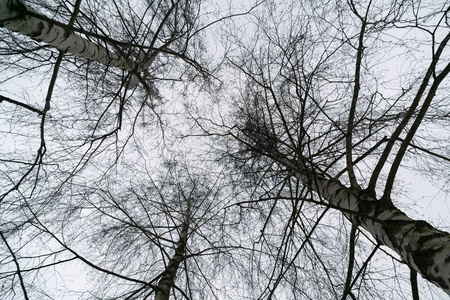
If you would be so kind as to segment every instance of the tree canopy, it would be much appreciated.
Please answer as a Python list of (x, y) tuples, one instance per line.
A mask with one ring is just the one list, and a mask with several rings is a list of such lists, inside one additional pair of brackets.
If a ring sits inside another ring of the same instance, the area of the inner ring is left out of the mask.
[(448, 195), (450, 160), (449, 1), (283, 1), (267, 0), (245, 3), (199, 0), (28, 0), (0, 0), (0, 278), (2, 299), (426, 299), (446, 299), (450, 293), (450, 247)]

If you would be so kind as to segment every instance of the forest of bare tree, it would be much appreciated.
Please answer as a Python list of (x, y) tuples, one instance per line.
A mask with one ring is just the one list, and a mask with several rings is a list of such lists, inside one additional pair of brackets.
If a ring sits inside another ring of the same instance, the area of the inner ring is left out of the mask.
[(304, 0), (219, 1), (199, 0), (0, 0), (0, 299), (343, 299), (447, 299), (450, 294), (450, 81), (450, 2), (446, 0), (318, 1)]

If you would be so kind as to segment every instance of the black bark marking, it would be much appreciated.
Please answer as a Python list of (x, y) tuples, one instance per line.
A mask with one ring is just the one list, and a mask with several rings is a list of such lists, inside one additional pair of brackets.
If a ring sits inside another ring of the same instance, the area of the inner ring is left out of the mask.
[(29, 33), (29, 36), (32, 38), (34, 38), (42, 34), (42, 32), (44, 29), (44, 24), (41, 22), (39, 22), (36, 29)]
[[(415, 251), (411, 253), (415, 264), (417, 265), (422, 274), (422, 276), (431, 281), (437, 283), (443, 288), (448, 290), (449, 286), (445, 281), (444, 279), (439, 276), (433, 276), (427, 272), (428, 267), (434, 264), (433, 258), (434, 254), (435, 256), (436, 250), (427, 250), (425, 251)], [(434, 268), (435, 273), (436, 272), (440, 271), (438, 267)]]

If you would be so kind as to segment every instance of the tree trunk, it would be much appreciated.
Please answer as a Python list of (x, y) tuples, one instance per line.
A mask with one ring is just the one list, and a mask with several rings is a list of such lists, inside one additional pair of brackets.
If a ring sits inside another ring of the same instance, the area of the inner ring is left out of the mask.
[(186, 222), (183, 226), (175, 251), (175, 253), (170, 260), (165, 270), (162, 274), (156, 290), (155, 296), (155, 300), (168, 300), (170, 295), (170, 291), (174, 286), (175, 279), (180, 263), (184, 260), (187, 241), (188, 226)]
[(176, 244), (175, 252), (169, 261), (166, 268), (163, 272), (159, 281), (156, 291), (155, 296), (155, 300), (169, 300), (170, 293), (175, 284), (175, 278), (181, 262), (185, 259), (185, 255), (188, 237), (190, 220), (191, 210), (191, 199), (186, 199), (186, 211), (182, 214), (184, 215), (184, 219), (178, 242)]
[(293, 172), (294, 176), (312, 188), (323, 200), (340, 209), (356, 224), (368, 231), (379, 243), (388, 247), (398, 253), (402, 260), (426, 279), (443, 289), (446, 293), (450, 295), (450, 234), (435, 228), (425, 221), (413, 220), (394, 206), (366, 196), (362, 193), (358, 194), (345, 186), (337, 180), (329, 179), (307, 168), (303, 163), (295, 164), (286, 158), (278, 160)]
[(0, 0), (0, 26), (27, 36), (35, 40), (46, 43), (62, 51), (68, 52), (87, 59), (91, 61), (95, 61), (108, 66), (119, 68), (126, 71), (133, 71), (138, 69), (136, 63), (121, 55), (104, 47), (87, 40), (67, 28), (55, 24), (51, 22), (44, 16), (40, 18), (38, 14), (17, 0)]

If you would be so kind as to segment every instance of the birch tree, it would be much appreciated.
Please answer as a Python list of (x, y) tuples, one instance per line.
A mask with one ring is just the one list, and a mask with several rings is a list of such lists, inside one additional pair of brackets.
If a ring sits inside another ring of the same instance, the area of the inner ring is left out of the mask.
[(117, 67), (126, 71), (130, 71), (137, 70), (136, 63), (122, 55), (109, 50), (88, 40), (73, 32), (67, 25), (61, 24), (55, 24), (55, 21), (39, 14), (19, 1), (11, 1), (5, 0), (1, 2), (1, 20), (2, 26), (12, 31), (28, 36), (37, 41), (43, 42), (52, 46), (62, 51), (71, 53), (85, 58), (89, 60), (98, 62), (108, 66)]
[[(56, 294), (38, 279), (49, 268), (73, 261), (79, 261), (86, 267), (92, 286), (78, 286), (78, 290), (66, 291), (60, 295), (78, 298), (86, 294), (102, 299), (147, 299), (200, 298), (222, 294), (219, 276), (210, 273), (215, 269), (224, 267), (219, 263), (231, 256), (227, 232), (217, 230), (232, 220), (223, 220), (223, 209), (232, 199), (228, 189), (223, 183), (223, 174), (217, 173), (212, 181), (211, 172), (206, 173), (198, 166), (189, 166), (181, 159), (167, 161), (158, 170), (160, 175), (151, 175), (144, 166), (137, 167), (121, 165), (122, 174), (134, 174), (132, 181), (120, 176), (109, 176), (102, 182), (97, 181), (95, 185), (79, 178), (71, 185), (70, 190), (59, 195), (46, 195), (52, 197), (63, 197), (54, 201), (52, 210), (35, 216), (35, 226), (38, 232), (36, 239), (47, 242), (52, 251), (38, 252), (45, 258), (43, 263), (38, 257), (24, 255), (25, 249), (17, 249), (17, 243), (12, 237), (7, 224), (3, 224), (2, 240), (13, 256), (17, 266), (28, 266), (18, 270), (8, 267), (13, 264), (8, 256), (2, 258), (5, 265), (1, 271), (2, 293), (7, 299), (40, 297), (49, 298)], [(34, 204), (29, 207), (30, 212), (38, 205)], [(63, 231), (58, 229), (64, 219)], [(22, 280), (16, 282), (16, 275)], [(25, 227), (20, 230), (31, 231)]]
[[(260, 261), (266, 281), (259, 294), (259, 298), (271, 298), (288, 289), (296, 298), (371, 299), (418, 296), (416, 272), (450, 295), (450, 236), (444, 224), (433, 225), (422, 220), (410, 217), (401, 210), (399, 170), (404, 167), (420, 172), (425, 176), (434, 176), (444, 190), (448, 182), (448, 107), (449, 40), (448, 27), (448, 2), (407, 3), (394, 1), (379, 3), (368, 1), (330, 2), (326, 5), (309, 2), (292, 2), (283, 7), (275, 2), (268, 2), (245, 28), (254, 30), (243, 39), (239, 28), (230, 27), (236, 51), (228, 56), (230, 69), (234, 69), (234, 101), (226, 107), (239, 107), (233, 111), (235, 122), (212, 125), (197, 116), (206, 135), (230, 136), (224, 156), (229, 158), (230, 167), (240, 169), (245, 179), (253, 183), (254, 200), (242, 201), (252, 209), (265, 211), (266, 222), (261, 226), (260, 248), (272, 249), (272, 255)], [(374, 288), (365, 289), (364, 274), (368, 262), (380, 248), (395, 253), (394, 258), (411, 269), (411, 289), (401, 296)], [(347, 271), (339, 271), (339, 264), (329, 257), (342, 246), (330, 241), (334, 237), (341, 239), (346, 234), (348, 246)], [(358, 254), (368, 257), (365, 262), (355, 258), (355, 233), (360, 231), (368, 236), (372, 246), (368, 253)], [(300, 275), (308, 264), (318, 264), (322, 278), (308, 286)], [(346, 222), (330, 220), (332, 210), (340, 211)], [(283, 237), (272, 238), (272, 232), (284, 227)], [(318, 234), (328, 226), (328, 235)], [(323, 244), (336, 251), (324, 251)], [(224, 108), (217, 107), (217, 111), (224, 115)]]
[[(128, 32), (129, 36), (126, 41), (115, 40), (104, 34), (98, 34), (86, 31), (82, 28), (76, 28), (49, 18), (41, 14), (17, 0), (3, 0), (0, 4), (0, 24), (5, 28), (49, 45), (64, 52), (68, 52), (91, 61), (97, 62), (109, 67), (116, 67), (128, 72), (139, 73), (150, 68), (158, 54), (162, 51), (189, 60), (184, 54), (169, 49), (170, 45), (184, 35), (189, 36), (189, 28), (194, 24), (189, 24), (195, 17), (189, 6), (195, 6), (195, 2), (185, 4), (183, 8), (181, 2), (160, 2), (155, 5), (155, 13), (149, 26), (156, 29), (147, 28), (146, 39), (150, 40), (145, 44), (137, 44), (132, 32)], [(133, 88), (139, 83), (139, 79), (134, 75), (128, 88)], [(92, 37), (98, 38), (103, 44), (95, 43), (87, 38)], [(158, 16), (161, 22), (155, 25), (151, 24)], [(132, 53), (124, 48), (135, 48)], [(133, 3), (128, 3), (129, 9)], [(164, 31), (170, 28), (168, 33)], [(196, 63), (192, 59), (190, 63)], [(137, 52), (141, 52), (138, 57)], [(75, 7), (77, 11), (79, 6)], [(120, 7), (116, 4), (116, 8)]]
[[(19, 177), (7, 179), (9, 187), (2, 194), (2, 198), (18, 188), (22, 182), (30, 178), (43, 162), (48, 139), (52, 140), (52, 132), (61, 137), (61, 133), (71, 135), (72, 148), (90, 144), (88, 152), (98, 150), (97, 146), (107, 140), (117, 138), (120, 130), (131, 124), (128, 136), (132, 135), (133, 127), (142, 115), (145, 123), (165, 124), (159, 107), (164, 101), (158, 91), (180, 81), (179, 87), (183, 87), (187, 81), (195, 83), (195, 78), (207, 76), (206, 67), (201, 57), (201, 23), (197, 22), (199, 2), (163, 1), (149, 3), (128, 1), (106, 2), (97, 1), (89, 2), (77, 1), (72, 4), (68, 2), (36, 2), (33, 8), (18, 1), (1, 1), (2, 46), (2, 82), (4, 86), (1, 97), (4, 124), (12, 124), (12, 130), (5, 135), (5, 142), (18, 136), (31, 137), (31, 148), (21, 146), (27, 153), (5, 153), (5, 160)], [(30, 95), (26, 83), (31, 78), (38, 78), (43, 85), (37, 89), (29, 88), (35, 93), (47, 90), (39, 95)], [(9, 92), (9, 85), (23, 86), (17, 93)], [(55, 132), (67, 126), (75, 130)], [(68, 100), (60, 102), (53, 99), (59, 99), (60, 94)], [(21, 118), (13, 118), (17, 108)], [(29, 95), (24, 97), (15, 97), (22, 92)], [(54, 100), (58, 109), (51, 110)], [(138, 84), (140, 88), (129, 91)]]
[[(130, 219), (120, 224), (116, 214), (127, 215), (127, 209), (119, 198), (126, 195), (139, 202), (131, 191), (114, 190), (114, 172), (124, 157), (131, 157), (136, 165), (141, 167), (144, 160), (134, 161), (135, 157), (161, 157), (153, 152), (168, 148), (173, 128), (166, 117), (183, 104), (170, 101), (158, 91), (170, 87), (176, 99), (179, 91), (207, 76), (201, 46), (202, 23), (198, 22), (200, 1), (38, 1), (34, 2), (2, 1), (1, 6), (1, 108), (1, 150), (0, 179), (2, 187), (0, 196), (1, 268), (1, 294), (7, 298), (56, 298), (71, 294), (80, 297), (93, 291), (79, 290), (59, 293), (58, 288), (46, 286), (49, 278), (59, 278), (57, 268), (77, 262), (92, 272), (93, 279), (104, 276), (102, 283), (111, 283), (116, 286), (94, 291), (102, 297), (153, 297), (157, 290), (159, 295), (190, 293), (176, 289), (174, 274), (184, 274), (180, 270), (187, 261), (178, 257), (186, 248), (187, 230), (196, 230), (194, 219), (188, 226), (181, 216), (167, 215), (167, 223), (161, 224), (146, 243), (157, 243), (145, 255), (159, 251), (154, 261), (148, 261), (134, 252), (143, 242), (140, 235), (133, 240), (132, 233), (143, 229)], [(146, 265), (147, 271), (139, 270), (143, 277), (154, 276), (151, 283), (139, 279), (132, 269), (140, 263)], [(119, 251), (106, 262), (110, 250), (126, 250), (136, 261), (125, 260)], [(159, 205), (160, 199), (148, 200), (147, 212)], [(123, 176), (131, 180), (136, 169), (126, 169), (132, 173)], [(164, 236), (164, 246), (158, 242), (159, 235)], [(107, 238), (111, 238), (109, 248), (104, 248)], [(191, 281), (178, 284), (192, 285), (195, 280), (189, 277)], [(138, 188), (136, 182), (122, 184)], [(83, 227), (91, 222), (100, 227)], [(141, 219), (133, 211), (132, 220)], [(194, 238), (190, 249), (197, 249)], [(150, 182), (147, 187), (160, 188)], [(196, 210), (193, 215), (202, 210), (193, 204)], [(87, 235), (81, 238), (81, 227)], [(202, 255), (194, 255), (194, 263)], [(85, 245), (90, 236), (92, 244)], [(170, 198), (168, 191), (162, 198)], [(134, 86), (136, 77), (140, 84)], [(99, 219), (91, 219), (97, 213)]]
[[(405, 185), (405, 170), (419, 173), (448, 193), (448, 71), (448, 3), (431, 1), (331, 1), (326, 3), (262, 1), (236, 12), (231, 4), (197, 1), (79, 0), (75, 1), (43, 0), (30, 1), (0, 0), (0, 144), (0, 282), (0, 293), (6, 299), (52, 299), (64, 297), (110, 299), (418, 299), (444, 298), (449, 292), (449, 225), (435, 220), (422, 221), (414, 205), (405, 205), (405, 196), (413, 199), (419, 208), (427, 205)], [(86, 274), (90, 282), (69, 287), (66, 272)]]
[[(214, 282), (213, 278), (203, 278), (197, 271), (198, 266), (211, 261), (214, 257), (226, 256), (226, 250), (220, 250), (224, 244), (218, 237), (220, 233), (214, 233), (213, 229), (220, 217), (219, 213), (226, 197), (222, 197), (221, 176), (217, 176), (215, 181), (209, 180), (210, 174), (204, 173), (197, 167), (189, 167), (180, 161), (167, 161), (161, 169), (160, 177), (154, 179), (142, 169), (143, 173), (137, 172), (130, 186), (125, 190), (121, 191), (114, 185), (85, 190), (83, 201), (72, 201), (77, 209), (93, 211), (83, 221), (86, 225), (86, 232), (91, 237), (79, 235), (78, 242), (89, 239), (88, 245), (97, 249), (94, 253), (104, 253), (96, 259), (84, 251), (94, 261), (108, 261), (98, 264), (112, 273), (96, 269), (99, 290), (92, 292), (102, 298), (136, 299), (151, 298), (158, 300), (170, 299), (174, 297), (192, 298), (207, 295), (209, 291), (201, 291), (201, 286), (207, 285), (203, 280), (208, 280), (211, 288)], [(93, 235), (89, 227), (98, 229)], [(108, 286), (115, 286), (110, 290)]]

